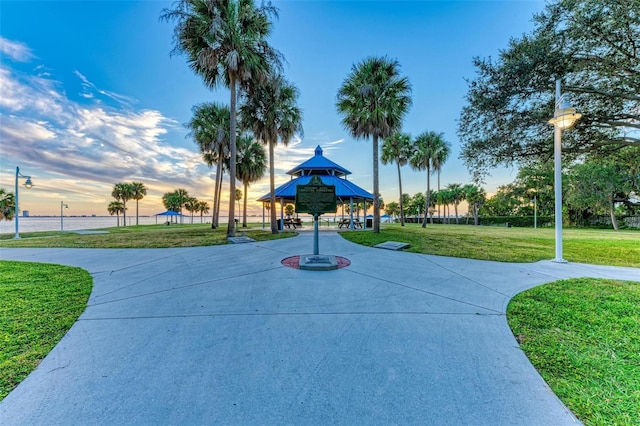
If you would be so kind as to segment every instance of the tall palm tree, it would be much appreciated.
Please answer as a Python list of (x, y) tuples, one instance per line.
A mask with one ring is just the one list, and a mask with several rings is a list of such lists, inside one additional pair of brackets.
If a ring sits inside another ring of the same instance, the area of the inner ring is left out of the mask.
[(407, 78), (400, 76), (400, 66), (397, 60), (392, 60), (385, 57), (370, 57), (357, 64), (354, 64), (350, 73), (344, 81), (338, 92), (336, 105), (338, 112), (343, 115), (342, 123), (355, 139), (372, 137), (373, 145), (373, 157), (374, 233), (380, 233), (379, 170), (379, 139), (388, 137), (401, 128), (402, 121), (412, 103), (411, 96), (411, 87)]
[(267, 164), (266, 155), (263, 145), (249, 136), (243, 134), (238, 141), (238, 153), (237, 178), (244, 184), (243, 220), (242, 225), (243, 229), (247, 227), (247, 210), (248, 188), (250, 184), (259, 180), (263, 177), (266, 171)]
[(118, 183), (114, 185), (111, 195), (118, 201), (122, 201), (123, 209), (122, 211), (123, 215), (123, 226), (126, 226), (126, 209), (127, 211), (126, 202), (130, 199), (132, 199), (133, 192), (132, 185), (128, 183)]
[[(175, 53), (185, 53), (191, 69), (201, 76), (208, 87), (213, 88), (222, 84), (230, 89), (230, 140), (229, 147), (230, 159), (230, 184), (229, 217), (234, 218), (234, 206), (236, 170), (236, 107), (238, 88), (242, 89), (250, 83), (267, 76), (274, 68), (281, 69), (282, 55), (266, 42), (272, 30), (272, 18), (277, 16), (277, 9), (269, 3), (257, 7), (253, 0), (177, 0), (174, 9), (163, 9), (161, 19), (177, 22), (174, 31)], [(235, 231), (233, 220), (228, 221), (227, 236), (233, 236)]]
[(294, 84), (287, 82), (282, 75), (276, 75), (254, 86), (248, 93), (240, 109), (240, 114), (243, 128), (250, 130), (258, 141), (268, 145), (269, 155), (270, 190), (270, 207), (271, 229), (273, 234), (278, 233), (276, 218), (275, 195), (275, 172), (274, 153), (275, 147), (279, 141), (286, 146), (294, 136), (303, 134), (302, 123), (302, 110), (296, 105), (299, 94), (297, 88)]
[[(430, 195), (430, 176), (434, 168), (434, 159), (438, 154), (440, 147), (444, 144), (443, 133), (438, 133), (431, 131), (426, 131), (418, 135), (414, 143), (415, 151), (409, 161), (413, 169), (418, 170), (427, 170), (427, 187), (425, 200), (424, 219), (422, 223), (422, 227), (426, 227), (426, 223), (428, 218), (429, 208), (431, 204)], [(431, 217), (431, 223), (433, 223), (433, 217)]]
[(0, 188), (0, 220), (5, 220), (10, 221), (13, 219), (15, 212), (15, 198), (13, 193), (7, 191), (3, 188)]
[(192, 137), (199, 148), (203, 159), (210, 168), (216, 163), (216, 176), (214, 192), (212, 224), (212, 230), (218, 226), (219, 211), (222, 179), (225, 161), (229, 157), (230, 125), (230, 118), (231, 114), (228, 106), (216, 103), (204, 103), (194, 106), (192, 109), (193, 115), (190, 121), (186, 125), (190, 130), (188, 136)]
[[(438, 144), (435, 149), (435, 154), (433, 160), (433, 167), (437, 174), (437, 190), (440, 191), (440, 179), (441, 171), (442, 167), (447, 160), (449, 156), (451, 151), (449, 143), (443, 140), (441, 140)], [(438, 205), (438, 214), (440, 217), (440, 211)]]
[(139, 223), (139, 215), (138, 202), (147, 195), (147, 189), (143, 183), (135, 181), (131, 183), (131, 191), (132, 199), (136, 200), (136, 225), (140, 224)]
[(112, 216), (115, 214), (117, 217), (117, 224), (118, 228), (120, 226), (119, 221), (119, 214), (124, 211), (124, 206), (122, 202), (118, 201), (113, 201), (108, 205), (107, 209), (110, 215)]
[(402, 190), (401, 167), (406, 165), (412, 153), (411, 135), (405, 133), (397, 132), (387, 138), (383, 141), (382, 148), (382, 153), (381, 160), (384, 165), (395, 161), (397, 167), (399, 186), (399, 200), (400, 218), (401, 226), (405, 226)]
[(203, 215), (208, 214), (210, 209), (208, 203), (205, 201), (200, 201), (199, 203), (197, 212), (200, 213), (201, 219), (201, 225), (203, 222)]
[(458, 206), (460, 202), (464, 200), (465, 194), (462, 184), (452, 183), (446, 187), (447, 191), (450, 193), (451, 199), (454, 205), (455, 214), (456, 218), (456, 224), (459, 224), (458, 211)]

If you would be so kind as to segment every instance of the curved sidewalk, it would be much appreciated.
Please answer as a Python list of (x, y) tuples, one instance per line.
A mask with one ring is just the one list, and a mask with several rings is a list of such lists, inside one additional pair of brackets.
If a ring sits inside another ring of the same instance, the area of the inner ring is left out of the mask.
[(35, 371), (0, 403), (0, 425), (46, 424), (82, 425), (207, 424), (419, 424), (486, 425), (577, 424), (576, 420), (544, 383), (518, 346), (506, 323), (505, 310), (510, 297), (524, 289), (562, 278), (588, 276), (639, 280), (639, 269), (556, 263), (511, 264), (405, 253), (368, 248), (347, 242), (335, 233), (321, 233), (320, 252), (349, 258), (351, 265), (338, 270), (321, 272), (295, 270), (281, 265), (282, 258), (312, 252), (312, 233), (302, 233), (299, 237), (259, 243), (177, 249), (1, 249), (0, 258), (76, 265), (89, 270), (95, 282), (86, 311)]

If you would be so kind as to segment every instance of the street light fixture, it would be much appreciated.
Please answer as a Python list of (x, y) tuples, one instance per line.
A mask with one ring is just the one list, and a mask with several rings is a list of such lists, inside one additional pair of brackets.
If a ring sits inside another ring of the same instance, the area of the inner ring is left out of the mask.
[(18, 182), (20, 178), (26, 179), (24, 185), (29, 190), (33, 185), (31, 180), (31, 176), (26, 176), (21, 174), (19, 167), (16, 167), (15, 184), (15, 234), (14, 239), (20, 239), (19, 232), (19, 197), (18, 188), (19, 190)]
[(548, 121), (554, 126), (554, 178), (555, 200), (555, 258), (553, 261), (559, 263), (566, 263), (562, 256), (562, 187), (561, 164), (561, 140), (562, 130), (571, 128), (582, 115), (575, 112), (575, 108), (571, 107), (566, 100), (565, 96), (561, 94), (561, 85), (560, 80), (556, 80), (556, 97), (554, 118)]
[(64, 219), (63, 207), (67, 209), (70, 207), (62, 201), (60, 203), (60, 208), (61, 228), (61, 232), (63, 232), (63, 217)]

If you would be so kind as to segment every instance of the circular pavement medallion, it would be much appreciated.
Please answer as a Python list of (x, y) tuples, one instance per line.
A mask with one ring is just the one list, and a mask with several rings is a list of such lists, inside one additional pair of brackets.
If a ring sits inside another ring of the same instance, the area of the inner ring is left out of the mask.
[[(289, 257), (282, 259), (281, 263), (285, 266), (295, 269), (300, 269), (299, 265), (300, 261), (300, 256), (295, 256)], [(343, 268), (350, 265), (350, 260), (346, 258), (338, 256), (335, 256), (336, 260), (338, 264), (338, 268)]]

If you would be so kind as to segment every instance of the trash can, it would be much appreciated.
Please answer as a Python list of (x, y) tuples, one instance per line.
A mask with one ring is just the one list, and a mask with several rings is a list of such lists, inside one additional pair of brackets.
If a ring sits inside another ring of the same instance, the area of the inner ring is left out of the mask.
[(277, 222), (277, 229), (278, 231), (282, 231), (283, 227), (283, 221), (282, 219), (278, 219)]
[(366, 218), (366, 228), (373, 228), (373, 218)]

